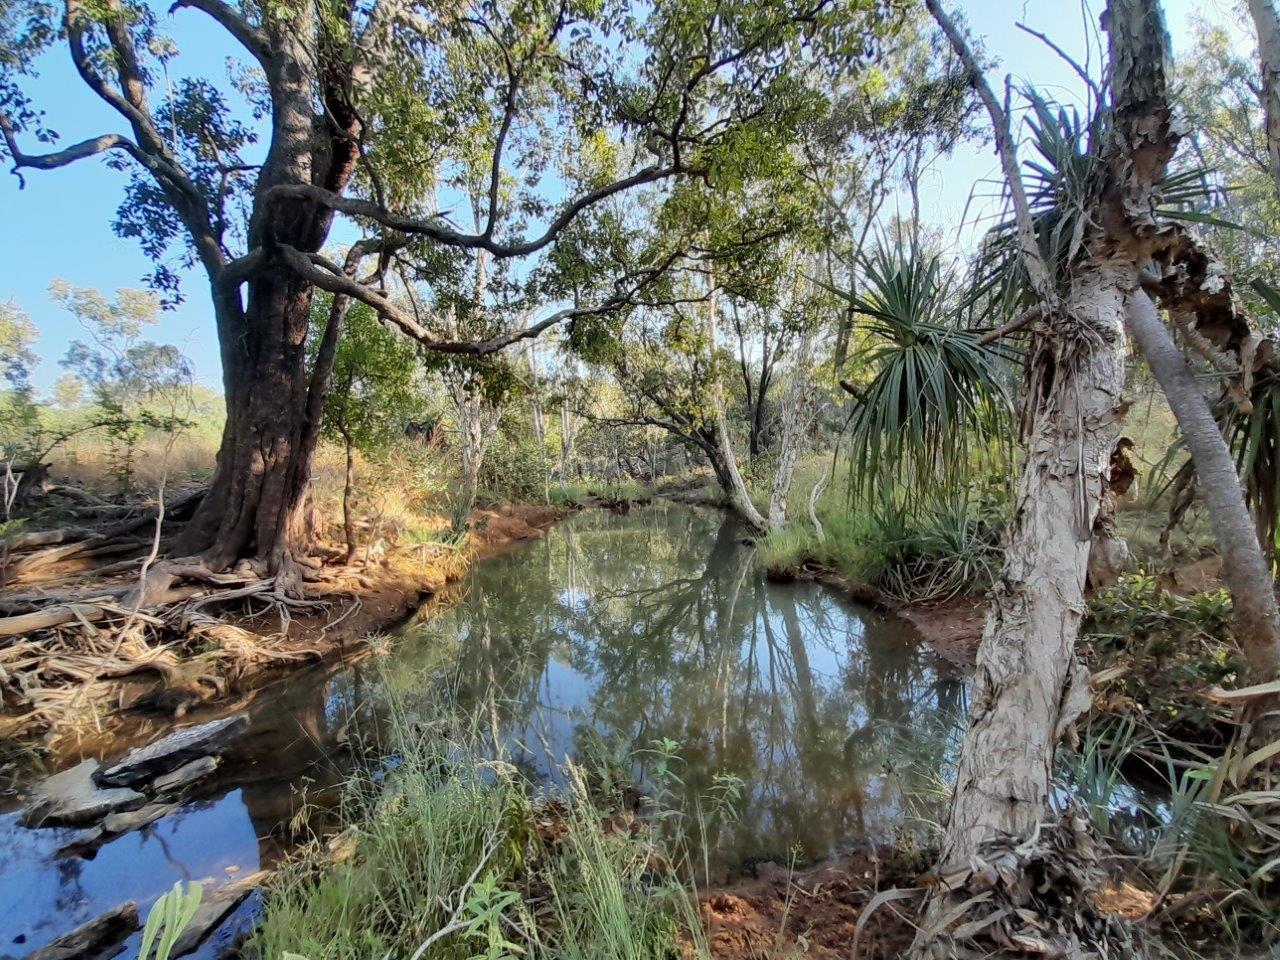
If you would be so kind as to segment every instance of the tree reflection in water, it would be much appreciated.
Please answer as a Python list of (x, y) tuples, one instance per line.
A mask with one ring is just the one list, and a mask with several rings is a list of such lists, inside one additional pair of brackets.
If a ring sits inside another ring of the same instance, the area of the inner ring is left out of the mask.
[[(596, 510), (580, 514), (538, 543), (478, 566), (458, 607), (418, 628), (421, 642), (402, 645), (385, 672), (401, 698), (450, 696), (475, 714), (483, 731), (533, 776), (555, 779), (557, 764), (599, 740), (632, 752), (664, 737), (679, 743), (686, 799), (705, 794), (717, 772), (735, 773), (745, 784), (739, 819), (722, 839), (718, 854), (726, 865), (758, 858), (815, 858), (892, 834), (908, 818), (903, 800), (937, 779), (950, 760), (963, 705), (963, 681), (923, 652), (910, 625), (842, 601), (820, 585), (768, 583), (754, 567), (743, 529), (717, 512), (656, 505), (621, 517)], [(458, 656), (444, 684), (424, 682), (439, 673), (441, 641)]]

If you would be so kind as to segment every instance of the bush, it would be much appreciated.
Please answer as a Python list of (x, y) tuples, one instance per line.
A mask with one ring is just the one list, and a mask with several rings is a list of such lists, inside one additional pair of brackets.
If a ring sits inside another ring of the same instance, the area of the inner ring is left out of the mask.
[(541, 499), (546, 495), (548, 479), (556, 461), (555, 453), (547, 447), (539, 446), (531, 436), (515, 438), (499, 432), (486, 452), (480, 471), (479, 486), (483, 492), (497, 499), (520, 501)]
[(900, 602), (939, 602), (963, 593), (988, 589), (999, 567), (1006, 505), (998, 487), (974, 487), (953, 494), (933, 496), (928, 502), (907, 507), (897, 504), (852, 508), (829, 501), (819, 507), (819, 517), (824, 529), (822, 538), (807, 522), (797, 522), (767, 536), (758, 543), (758, 561), (774, 575), (793, 576), (807, 563), (830, 569)]

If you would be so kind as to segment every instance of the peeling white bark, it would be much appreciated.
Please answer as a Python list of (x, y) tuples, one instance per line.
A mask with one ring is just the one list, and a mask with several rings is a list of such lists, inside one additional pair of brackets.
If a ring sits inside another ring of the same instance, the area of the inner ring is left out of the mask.
[(1000, 577), (994, 588), (975, 675), (970, 723), (963, 747), (941, 863), (963, 863), (991, 840), (1032, 836), (1048, 805), (1053, 749), (1087, 703), (1087, 678), (1075, 657), (1074, 647), (1084, 606), (1084, 587), (1093, 529), (1114, 445), (1124, 414), (1126, 269), (1108, 267), (1082, 271), (1064, 304), (1064, 313), (1033, 356), (1051, 390), (1037, 402)]
[(792, 365), (790, 385), (781, 403), (779, 457), (775, 469), (767, 519), (769, 529), (778, 530), (787, 522), (787, 503), (797, 463), (804, 444), (804, 440), (815, 419), (819, 406), (817, 392), (808, 368), (804, 364), (804, 358), (809, 356), (813, 338), (805, 336), (796, 352), (797, 362)]
[(1277, 12), (1274, 0), (1248, 0), (1248, 5), (1257, 33), (1260, 74), (1259, 96), (1264, 110), (1266, 139), (1272, 175), (1277, 195), (1280, 196), (1280, 16)]

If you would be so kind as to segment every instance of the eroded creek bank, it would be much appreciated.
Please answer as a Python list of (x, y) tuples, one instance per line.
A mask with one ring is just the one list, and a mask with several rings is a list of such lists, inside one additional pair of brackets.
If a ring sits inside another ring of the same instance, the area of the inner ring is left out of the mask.
[[(141, 914), (177, 880), (204, 882), (207, 898), (227, 909), (194, 956), (217, 957), (251, 922), (258, 903), (251, 881), (313, 831), (322, 831), (353, 761), (346, 747), (355, 730), (377, 729), (387, 696), (443, 701), (485, 717), (488, 733), (529, 777), (553, 782), (565, 757), (628, 757), (643, 781), (643, 751), (659, 741), (679, 744), (685, 791), (702, 795), (717, 775), (731, 774), (743, 783), (737, 820), (718, 841), (716, 856), (722, 876), (761, 862), (806, 862), (853, 852), (896, 836), (953, 758), (965, 697), (962, 673), (924, 647), (912, 625), (841, 598), (819, 583), (770, 584), (756, 569), (742, 528), (719, 511), (659, 502), (620, 514), (595, 509), (578, 513), (538, 540), (510, 548), (474, 566), (450, 603), (412, 620), (378, 658), (305, 670), (248, 694), (229, 711), (194, 711), (183, 723), (193, 727), (232, 716), (211, 768), (190, 769), (195, 753), (162, 763), (122, 787), (136, 792), (110, 826), (95, 814), (80, 823), (37, 826), (42, 782), (34, 769), (21, 770), (15, 793), (0, 812), (0, 957), (23, 957), (130, 900)], [(52, 772), (94, 759), (86, 771), (98, 789), (122, 789), (108, 772), (129, 751), (173, 732), (156, 721), (108, 742), (86, 741), (59, 756)], [(136, 933), (117, 956), (136, 955)]]

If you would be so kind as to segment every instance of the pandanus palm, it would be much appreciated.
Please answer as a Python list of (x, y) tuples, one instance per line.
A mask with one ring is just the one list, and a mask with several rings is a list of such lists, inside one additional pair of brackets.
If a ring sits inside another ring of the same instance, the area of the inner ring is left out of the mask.
[(837, 291), (863, 320), (856, 333), (862, 345), (852, 356), (852, 379), (842, 384), (858, 401), (850, 425), (851, 487), (855, 492), (871, 492), (887, 478), (906, 483), (933, 489), (951, 488), (961, 483), (974, 457), (1009, 436), (1011, 401), (1010, 350), (984, 341), (981, 332), (962, 327), (959, 308), (964, 298), (936, 255), (924, 255), (914, 243), (880, 244), (862, 264), (863, 280), (856, 295)]

